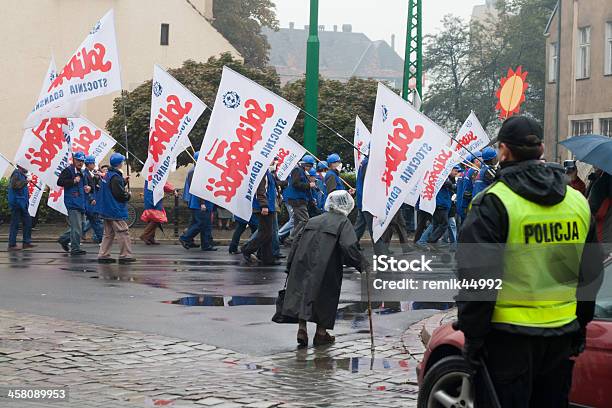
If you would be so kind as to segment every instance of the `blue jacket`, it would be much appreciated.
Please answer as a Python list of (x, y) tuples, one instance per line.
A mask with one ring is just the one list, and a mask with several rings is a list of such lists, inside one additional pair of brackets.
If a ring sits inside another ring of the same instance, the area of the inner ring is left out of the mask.
[(29, 203), (29, 194), (27, 182), (27, 177), (21, 170), (15, 169), (11, 176), (11, 181), (15, 178), (20, 181), (26, 181), (24, 187), (18, 189), (14, 189), (9, 184), (8, 193), (8, 203), (10, 207), (16, 208), (20, 208), (24, 210), (28, 209)]
[(97, 210), (102, 218), (112, 220), (127, 220), (128, 218), (127, 202), (119, 202), (113, 195), (111, 189), (111, 180), (116, 177), (119, 177), (119, 182), (122, 187), (126, 185), (122, 173), (111, 167), (101, 181), (100, 189), (97, 195)]
[(309, 185), (309, 181), (304, 169), (299, 166), (294, 168), (289, 176), (289, 180), (287, 188), (284, 191), (283, 197), (289, 200), (302, 200), (308, 202), (312, 200), (312, 196)]
[(356, 205), (359, 210), (363, 209), (362, 208), (362, 204), (364, 184), (365, 172), (366, 174), (368, 163), (368, 157), (363, 159), (360, 165), (357, 173), (356, 188)]
[[(329, 169), (326, 174), (325, 177), (326, 192), (326, 196), (332, 192), (336, 190), (346, 190), (346, 189), (339, 175), (335, 170)], [(328, 187), (327, 189), (329, 179), (334, 177), (336, 186), (334, 190), (329, 191)]]
[(493, 177), (488, 176), (488, 171), (491, 167), (485, 164), (481, 168), (475, 180), (472, 193), (474, 198), (478, 193), (484, 190), (490, 185), (492, 184), (494, 180)]
[(450, 179), (446, 179), (442, 187), (436, 196), (436, 208), (440, 207), (450, 209), (452, 205), (452, 183)]
[(92, 205), (92, 201), (96, 199), (96, 192), (93, 173), (86, 169), (82, 171), (84, 177), (86, 180), (85, 185), (90, 185), (92, 189), (91, 189), (90, 193), (85, 193), (85, 212), (89, 215), (93, 214), (97, 212), (96, 206)]
[[(276, 198), (276, 182), (274, 177), (270, 171), (266, 171), (266, 175), (267, 183), (265, 191), (265, 195), (267, 203), (267, 207), (269, 212), (275, 212), (275, 208), (276, 206), (275, 202)], [(258, 187), (258, 191), (253, 199), (252, 209), (257, 212), (261, 211), (262, 206), (258, 199), (258, 195), (260, 195), (260, 190)], [(262, 184), (264, 181), (262, 179)]]
[(153, 203), (154, 196), (153, 198), (153, 191), (148, 189), (148, 181), (145, 180), (144, 189), (144, 210), (154, 209), (155, 210), (159, 210), (159, 211), (163, 210), (163, 199), (158, 202), (156, 206)]
[[(190, 193), (190, 187), (192, 180), (195, 167), (194, 167), (189, 170), (184, 186), (182, 199), (188, 203), (188, 208), (194, 210), (201, 210), (201, 204), (204, 203), (208, 212), (213, 211), (215, 207), (214, 204), (206, 200), (203, 200), (197, 196)], [(162, 200), (159, 201), (158, 206), (162, 206)], [(153, 199), (152, 192), (151, 190), (151, 204)], [(145, 200), (146, 198), (146, 188), (145, 190)], [(155, 209), (159, 209), (156, 205)]]
[(317, 208), (324, 212), (324, 207), (326, 196), (326, 190), (323, 178), (319, 174), (316, 177), (316, 188), (313, 192), (313, 197), (316, 202)]
[(185, 202), (189, 203), (190, 201), (191, 195), (189, 191), (191, 182), (192, 180), (195, 167), (194, 167), (189, 170), (189, 171), (186, 178), (183, 191), (183, 195), (182, 197)]
[[(84, 213), (86, 210), (86, 204), (87, 198), (83, 187), (86, 185), (86, 178), (81, 170), (77, 170), (74, 165), (70, 165), (61, 172), (58, 181), (58, 185), (64, 188), (64, 203), (67, 210), (77, 210)], [(72, 180), (78, 176), (80, 177), (80, 181), (76, 185), (72, 183)]]

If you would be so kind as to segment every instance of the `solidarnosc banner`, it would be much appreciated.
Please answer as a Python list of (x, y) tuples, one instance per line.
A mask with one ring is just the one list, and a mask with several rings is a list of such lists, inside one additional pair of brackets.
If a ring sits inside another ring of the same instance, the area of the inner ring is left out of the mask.
[(421, 189), (419, 205), (419, 209), (427, 212), (433, 215), (436, 208), (436, 197), (455, 165), (459, 164), (463, 160), (449, 148), (445, 146), (438, 153), (435, 157), (431, 166), (427, 169), (423, 178), (423, 185)]
[(159, 66), (155, 65), (152, 86), (152, 94), (148, 156), (144, 167), (145, 177), (148, 182), (148, 188), (153, 191), (153, 203), (159, 202), (164, 196), (163, 187), (167, 179), (177, 155), (184, 151), (185, 140), (199, 118), (206, 108), (204, 103), (180, 83)]
[(287, 136), (284, 142), (278, 151), (277, 155), (278, 159), (276, 174), (277, 178), (282, 181), (286, 180), (289, 176), (292, 170), (296, 167), (303, 156), (307, 154), (307, 150), (292, 138)]
[(41, 182), (36, 174), (32, 174), (31, 179), (28, 183), (29, 201), (28, 212), (31, 217), (35, 217), (37, 213), (38, 207), (45, 189), (45, 184)]
[(490, 143), (490, 139), (473, 111), (472, 111), (462, 126), (456, 138), (457, 142), (451, 139), (451, 144), (450, 146), (453, 151), (463, 157), (465, 157), (469, 154), (468, 151), (473, 152), (479, 151)]
[(379, 83), (374, 115), (368, 167), (364, 182), (363, 211), (368, 211), (375, 217), (373, 225), (373, 237), (376, 242), (382, 235), (408, 194), (413, 194), (415, 204), (422, 187), (423, 176), (436, 154), (448, 142), (449, 136), (441, 128), (388, 88)]
[(191, 193), (225, 208), (240, 218), (249, 219), (252, 212), (252, 202), (259, 184), (280, 148), (285, 142), (299, 112), (297, 107), (263, 87), (225, 66), (210, 121), (202, 145), (190, 189)]
[(86, 38), (59, 73), (51, 82), (44, 93), (40, 95), (34, 108), (24, 123), (24, 128), (31, 128), (36, 126), (44, 119), (60, 117), (79, 117), (79, 102), (121, 90), (120, 66), (119, 62), (115, 31), (113, 10), (110, 10), (101, 20), (96, 23)]
[(356, 116), (355, 126), (354, 145), (358, 148), (354, 150), (354, 157), (355, 171), (358, 170), (365, 156), (369, 154), (369, 151), (368, 151), (371, 140), (371, 134), (360, 118)]

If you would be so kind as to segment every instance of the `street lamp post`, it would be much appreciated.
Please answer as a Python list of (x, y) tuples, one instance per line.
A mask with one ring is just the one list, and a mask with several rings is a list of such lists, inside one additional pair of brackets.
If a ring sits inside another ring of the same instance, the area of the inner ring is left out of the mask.
[(410, 79), (414, 78), (416, 82), (416, 90), (422, 98), (422, 73), (423, 69), (422, 62), (422, 0), (409, 0), (407, 25), (406, 44), (405, 50), (404, 73), (402, 95), (405, 100), (408, 100), (408, 96), (410, 92), (409, 85)]
[(305, 89), (305, 109), (312, 117), (306, 115), (304, 129), (304, 147), (311, 152), (317, 154), (317, 122), (315, 118), (318, 118), (319, 75), (319, 50), (320, 46), (318, 34), (318, 0), (310, 0), (310, 17), (309, 34), (307, 42), (306, 86)]

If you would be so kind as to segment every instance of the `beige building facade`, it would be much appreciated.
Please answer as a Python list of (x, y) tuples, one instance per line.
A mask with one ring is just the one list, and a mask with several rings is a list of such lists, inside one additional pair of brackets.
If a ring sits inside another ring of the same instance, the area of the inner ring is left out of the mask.
[[(0, 100), (0, 127), (3, 133), (0, 152), (12, 160), (21, 140), (23, 122), (32, 108), (39, 93), (52, 54), (60, 70), (84, 39), (91, 28), (108, 10), (114, 9), (117, 39), (122, 70), (123, 89), (131, 90), (152, 77), (153, 65), (157, 63), (166, 68), (180, 67), (185, 60), (205, 61), (209, 58), (228, 51), (240, 58), (238, 53), (231, 45), (212, 25), (212, 0), (3, 0), (0, 16), (0, 35), (3, 39), (3, 56), (0, 60), (0, 75), (4, 83)], [(84, 104), (81, 111), (83, 115), (103, 129), (112, 114), (113, 99), (118, 96), (119, 92), (91, 100)]]
[[(547, 159), (557, 161), (571, 159), (571, 153), (561, 146), (555, 149), (557, 142), (572, 136), (588, 134), (600, 134), (612, 137), (612, 0), (560, 0), (545, 30), (547, 54), (546, 73), (545, 118), (545, 142), (547, 146)], [(558, 27), (559, 19), (561, 23), (560, 36)]]

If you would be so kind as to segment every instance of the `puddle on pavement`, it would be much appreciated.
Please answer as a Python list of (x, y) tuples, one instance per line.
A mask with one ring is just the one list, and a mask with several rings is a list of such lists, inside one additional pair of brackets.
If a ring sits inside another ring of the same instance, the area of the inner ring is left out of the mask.
[(165, 301), (161, 303), (189, 306), (208, 306), (227, 307), (253, 305), (274, 305), (276, 301), (275, 297), (240, 296), (223, 296), (201, 295), (199, 296), (191, 296), (185, 297), (172, 301)]
[(319, 358), (289, 361), (288, 366), (282, 365), (273, 367), (269, 367), (254, 363), (231, 363), (249, 370), (278, 373), (283, 371), (284, 368), (295, 369), (335, 370), (345, 370), (354, 373), (375, 370), (398, 370), (407, 371), (412, 368), (408, 359), (396, 359), (378, 358), (358, 357), (336, 358), (328, 357), (317, 357)]

